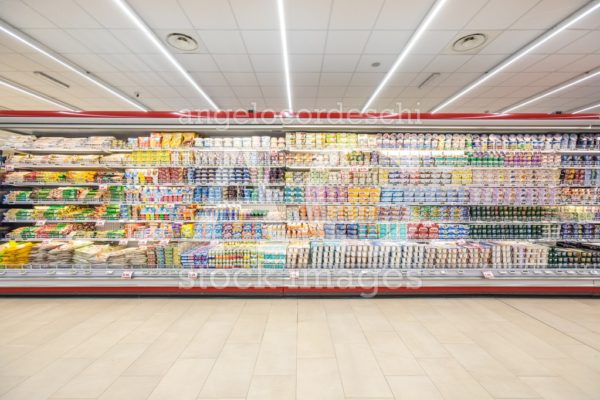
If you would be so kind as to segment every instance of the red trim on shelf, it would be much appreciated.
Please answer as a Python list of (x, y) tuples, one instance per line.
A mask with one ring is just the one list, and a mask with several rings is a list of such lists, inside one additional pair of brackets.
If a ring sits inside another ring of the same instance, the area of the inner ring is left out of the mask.
[(332, 119), (366, 119), (370, 120), (387, 119), (411, 119), (446, 120), (600, 120), (600, 114), (589, 113), (583, 114), (556, 114), (534, 113), (500, 114), (468, 113), (406, 113), (398, 114), (376, 113), (350, 113), (333, 111), (329, 112), (309, 112), (289, 113), (273, 112), (269, 111), (263, 112), (233, 111), (197, 111), (187, 112), (165, 111), (151, 111), (147, 112), (137, 111), (83, 111), (79, 112), (63, 111), (8, 110), (0, 110), (0, 117), (59, 118), (120, 118), (177, 119), (181, 117), (204, 118), (233, 118), (264, 119), (280, 117), (287, 117), (309, 119), (327, 118)]
[[(373, 293), (373, 288), (341, 288), (305, 287), (299, 288), (283, 287), (261, 288), (256, 287), (242, 288), (230, 287), (220, 288), (216, 287), (208, 288), (183, 288), (167, 286), (135, 286), (113, 287), (75, 286), (53, 286), (51, 287), (0, 287), (0, 295), (114, 295), (118, 294), (141, 295), (151, 295), (155, 294), (170, 295), (248, 295), (275, 295), (279, 296), (290, 295), (356, 295)], [(418, 288), (377, 288), (377, 295), (389, 295), (434, 294), (438, 295), (451, 294), (456, 295), (463, 294), (468, 295), (487, 294), (496, 295), (500, 294), (517, 295), (600, 295), (600, 287), (592, 286), (577, 286), (573, 287), (563, 286), (546, 287), (542, 286), (452, 286), (431, 286)]]

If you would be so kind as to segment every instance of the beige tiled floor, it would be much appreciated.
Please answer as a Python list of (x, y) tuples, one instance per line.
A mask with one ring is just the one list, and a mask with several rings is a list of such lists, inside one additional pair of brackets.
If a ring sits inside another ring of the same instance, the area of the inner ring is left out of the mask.
[(600, 399), (600, 299), (426, 298), (369, 299), (160, 299), (0, 298), (0, 400), (13, 399), (127, 399), (261, 399), (419, 399), (551, 399)]

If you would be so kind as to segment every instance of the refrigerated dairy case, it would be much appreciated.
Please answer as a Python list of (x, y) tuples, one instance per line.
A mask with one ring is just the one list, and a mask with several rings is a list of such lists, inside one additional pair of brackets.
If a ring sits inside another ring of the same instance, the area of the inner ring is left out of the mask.
[(0, 226), (0, 295), (52, 294), (285, 295), (549, 294), (592, 295), (600, 293), (600, 123), (598, 115), (368, 114), (282, 114), (236, 112), (200, 113), (132, 112), (34, 112), (0, 111), (2, 138), (2, 220)]

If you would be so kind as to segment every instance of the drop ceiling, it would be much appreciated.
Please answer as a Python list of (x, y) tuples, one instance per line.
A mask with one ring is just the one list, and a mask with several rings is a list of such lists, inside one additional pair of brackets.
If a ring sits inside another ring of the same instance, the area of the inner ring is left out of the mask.
[[(342, 102), (344, 109), (362, 108), (434, 2), (429, 0), (285, 0), (288, 41), (294, 109), (332, 109)], [(190, 53), (168, 48), (183, 66), (221, 109), (285, 109), (287, 104), (276, 0), (127, 0), (129, 4), (163, 42), (170, 32), (189, 34), (199, 42), (198, 49)], [(428, 112), (589, 1), (582, 0), (449, 0), (372, 105), (376, 110), (405, 108)], [(207, 103), (110, 0), (0, 0), (0, 18), (54, 51), (154, 110), (209, 109)], [(570, 80), (600, 66), (600, 10), (580, 21), (484, 84), (444, 109), (449, 112), (495, 112)], [(131, 106), (4, 34), (0, 33), (0, 76), (81, 109), (92, 110), (132, 110)], [(600, 102), (600, 81), (599, 77), (521, 108), (518, 112), (542, 112), (567, 111)], [(6, 88), (0, 88), (0, 107), (12, 109), (49, 109), (49, 105)], [(483, 32), (490, 38), (484, 47), (468, 54), (451, 51), (452, 43), (465, 34)], [(32, 72), (42, 71), (68, 84), (69, 88), (52, 84)], [(419, 89), (420, 84), (435, 71), (439, 77)]]

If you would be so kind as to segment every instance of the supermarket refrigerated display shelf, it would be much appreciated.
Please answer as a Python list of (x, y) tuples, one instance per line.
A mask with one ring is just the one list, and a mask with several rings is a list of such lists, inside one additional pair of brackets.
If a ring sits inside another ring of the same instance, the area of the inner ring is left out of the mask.
[(255, 220), (251, 219), (233, 220), (201, 220), (137, 219), (55, 219), (23, 220), (13, 220), (3, 219), (0, 223), (21, 223), (25, 224), (30, 223), (36, 224), (55, 223), (91, 223), (91, 222), (108, 224), (113, 223), (123, 224), (124, 223), (267, 223), (278, 223), (297, 224), (301, 223), (310, 224), (358, 224), (362, 223), (377, 224), (432, 224), (451, 225), (455, 224), (468, 225), (487, 225), (491, 224), (498, 225), (552, 225), (565, 223), (568, 224), (600, 224), (600, 220), (556, 220), (552, 221), (522, 220), (462, 220), (458, 221), (454, 220), (357, 220), (353, 221), (341, 220), (294, 220), (290, 219), (282, 220)]
[(160, 242), (164, 241), (169, 242), (222, 242), (241, 243), (245, 242), (254, 243), (279, 243), (302, 242), (338, 242), (367, 241), (394, 242), (419, 243), (439, 243), (459, 241), (492, 241), (496, 242), (513, 241), (517, 241), (531, 243), (548, 243), (560, 241), (578, 242), (579, 241), (591, 244), (600, 244), (600, 239), (576, 238), (563, 238), (559, 237), (532, 239), (515, 237), (473, 238), (434, 238), (430, 239), (416, 238), (321, 238), (317, 237), (305, 238), (263, 239), (247, 239), (189, 238), (129, 238), (125, 237), (117, 238), (92, 238), (75, 236), (77, 237), (33, 238), (1, 238), (0, 242), (7, 242), (11, 241), (20, 242), (38, 242), (79, 240), (101, 242), (117, 242), (121, 241), (130, 242)]
[(376, 186), (383, 189), (408, 188), (428, 187), (443, 188), (501, 188), (593, 188), (597, 185), (585, 184), (560, 185), (552, 184), (531, 184), (527, 183), (521, 184), (481, 183), (451, 184), (422, 183), (418, 184), (403, 184), (403, 183), (380, 185), (376, 183), (372, 184), (342, 184), (333, 182), (304, 184), (290, 183), (219, 183), (205, 182), (151, 183), (139, 183), (135, 184), (125, 183), (106, 183), (84, 182), (79, 183), (71, 182), (5, 182), (1, 185), (17, 187), (58, 186), (96, 186), (105, 187), (122, 186), (127, 188), (136, 187), (199, 187), (203, 186), (232, 187), (316, 187), (329, 186), (333, 185), (337, 187), (363, 187), (368, 188)]
[(126, 202), (118, 201), (80, 201), (58, 200), (41, 200), (39, 201), (5, 201), (1, 204), (10, 205), (149, 205), (169, 204), (176, 205), (208, 205), (212, 206), (221, 205), (241, 206), (248, 205), (281, 206), (325, 206), (329, 205), (336, 206), (342, 205), (355, 206), (542, 206), (546, 207), (557, 206), (600, 206), (600, 202), (596, 203), (562, 203), (548, 204), (544, 203), (528, 204), (523, 202), (517, 203), (483, 203), (459, 202), (433, 202), (429, 201), (417, 202), (407, 202), (385, 203), (381, 202), (363, 203), (337, 202), (268, 202), (261, 201), (245, 202), (231, 202), (225, 201), (213, 202), (193, 201), (189, 202), (163, 201)]
[(11, 171), (15, 169), (101, 169), (132, 169), (155, 168), (181, 168), (185, 167), (190, 168), (270, 168), (285, 168), (286, 164), (262, 165), (241, 164), (243, 165), (233, 164), (229, 165), (225, 164), (216, 165), (198, 165), (189, 163), (183, 164), (168, 162), (170, 163), (152, 164), (135, 164), (131, 163), (121, 164), (37, 164), (33, 163), (21, 164), (6, 164), (3, 168), (7, 171)]

